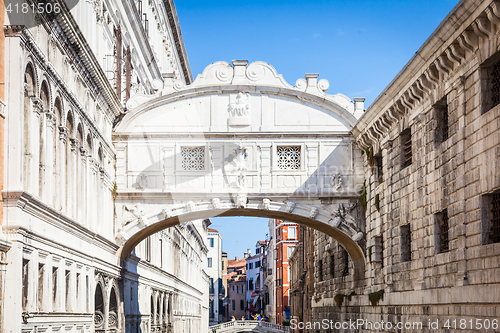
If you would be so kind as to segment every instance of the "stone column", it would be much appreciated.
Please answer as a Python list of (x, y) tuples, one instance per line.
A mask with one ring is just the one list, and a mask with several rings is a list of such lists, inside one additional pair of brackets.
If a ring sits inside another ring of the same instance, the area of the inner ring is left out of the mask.
[(48, 205), (55, 206), (53, 193), (55, 185), (54, 176), (54, 148), (55, 142), (53, 142), (55, 126), (56, 118), (55, 114), (46, 111), (45, 115), (47, 128), (45, 138), (45, 172), (44, 176), (45, 180), (44, 184), (45, 184), (43, 191), (45, 200)]
[(69, 130), (63, 126), (58, 126), (59, 134), (59, 149), (57, 153), (59, 157), (58, 167), (59, 169), (59, 178), (56, 184), (58, 186), (59, 194), (55, 196), (56, 200), (56, 209), (63, 210), (67, 211), (67, 207), (65, 206), (67, 193), (66, 190), (66, 142)]
[(40, 150), (40, 116), (42, 112), (43, 106), (43, 101), (35, 96), (31, 98), (32, 105), (32, 109), (33, 113), (29, 122), (28, 130), (30, 137), (29, 148), (29, 152), (31, 155), (31, 164), (29, 169), (30, 181), (29, 180), (30, 187), (29, 191), (35, 195), (40, 195), (40, 184), (39, 180), (40, 168), (40, 158), (39, 154)]
[(78, 188), (77, 187), (78, 170), (77, 166), (78, 162), (78, 152), (80, 145), (79, 140), (75, 138), (70, 138), (71, 146), (71, 155), (69, 159), (71, 161), (70, 168), (68, 169), (70, 173), (70, 177), (69, 182), (71, 185), (71, 189), (69, 190), (68, 197), (71, 200), (68, 200), (69, 204), (68, 211), (73, 219), (77, 219), (77, 192)]
[(46, 185), (46, 155), (47, 147), (46, 149), (47, 141), (47, 137), (46, 139), (47, 134), (48, 118), (51, 117), (46, 115), (51, 112), (47, 109), (43, 109), (41, 116), (39, 120), (40, 122), (39, 126), (40, 130), (39, 135), (39, 193), (40, 198), (47, 204)]
[(79, 220), (81, 224), (87, 226), (87, 208), (88, 204), (87, 199), (87, 190), (88, 192), (86, 177), (87, 179), (87, 158), (88, 152), (86, 148), (80, 147), (81, 163), (81, 170), (79, 170), (80, 180), (80, 184), (79, 188), (80, 198), (78, 205), (79, 213)]

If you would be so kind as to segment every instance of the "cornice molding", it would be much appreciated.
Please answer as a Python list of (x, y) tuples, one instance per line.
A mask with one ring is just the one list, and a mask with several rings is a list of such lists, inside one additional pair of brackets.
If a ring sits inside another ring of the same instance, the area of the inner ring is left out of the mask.
[(352, 132), (359, 146), (363, 148), (380, 145), (380, 141), (388, 138), (391, 130), (395, 124), (410, 115), (411, 111), (424, 105), (435, 92), (438, 87), (448, 80), (455, 78), (459, 70), (476, 57), (478, 57), (483, 45), (494, 42), (496, 34), (500, 29), (500, 7), (496, 0), (488, 2), (477, 0), (462, 0), (449, 14), (394, 79), (376, 99), (359, 120)]

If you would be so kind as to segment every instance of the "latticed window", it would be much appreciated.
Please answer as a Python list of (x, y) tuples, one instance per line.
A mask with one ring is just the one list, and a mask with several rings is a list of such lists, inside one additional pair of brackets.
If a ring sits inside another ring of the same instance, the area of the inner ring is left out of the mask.
[(405, 168), (410, 165), (412, 164), (412, 144), (411, 129), (409, 128), (402, 132), (401, 137), (403, 148), (403, 160), (402, 167)]
[(295, 170), (300, 169), (301, 163), (301, 146), (278, 146), (277, 149), (277, 154), (278, 168), (282, 170)]
[(491, 73), (490, 81), (491, 79), (491, 108), (495, 107), (496, 105), (500, 104), (500, 61), (493, 66)]
[(447, 208), (445, 210), (437, 215), (437, 220), (439, 231), (439, 252), (445, 252), (449, 251), (449, 224), (449, 220), (447, 212)]
[(500, 241), (500, 193), (497, 193), (492, 195), (491, 207), (491, 215), (492, 217), (490, 227), (490, 235), (489, 235), (491, 244), (492, 243), (499, 243)]
[(205, 147), (181, 147), (181, 154), (182, 160), (181, 165), (184, 170), (205, 170)]

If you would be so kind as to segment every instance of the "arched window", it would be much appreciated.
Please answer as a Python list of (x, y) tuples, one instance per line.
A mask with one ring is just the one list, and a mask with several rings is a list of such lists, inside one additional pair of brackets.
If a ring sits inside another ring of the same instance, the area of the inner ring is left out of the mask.
[(46, 81), (43, 81), (40, 92), (40, 98), (42, 101), (44, 110), (46, 110), (50, 109), (50, 100), (49, 89)]
[(96, 329), (103, 328), (104, 322), (104, 303), (103, 292), (100, 284), (98, 283), (96, 287), (95, 294), (95, 302), (94, 321), (95, 327)]
[(115, 292), (115, 288), (114, 287), (111, 289), (109, 306), (108, 323), (108, 328), (112, 329), (113, 328), (118, 328), (118, 308), (117, 304), (118, 304), (117, 300), (117, 296)]

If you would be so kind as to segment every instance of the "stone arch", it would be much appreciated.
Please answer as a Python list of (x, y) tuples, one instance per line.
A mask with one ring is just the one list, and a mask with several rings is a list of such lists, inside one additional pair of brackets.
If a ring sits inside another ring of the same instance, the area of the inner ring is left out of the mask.
[(64, 111), (63, 102), (63, 101), (59, 94), (60, 93), (57, 93), (55, 98), (54, 105), (54, 114), (56, 118), (56, 126), (62, 125), (62, 120), (64, 116), (63, 109)]
[(105, 320), (104, 313), (105, 313), (104, 292), (101, 282), (96, 283), (96, 287), (94, 295), (94, 324), (96, 329), (100, 329), (104, 328), (104, 318)]
[(88, 132), (85, 143), (85, 148), (87, 149), (88, 153), (89, 156), (93, 156), (93, 148), (92, 135), (89, 133)]
[[(345, 221), (334, 217), (328, 212), (317, 207), (288, 201), (284, 203), (270, 201), (269, 199), (259, 200), (249, 200), (245, 197), (241, 204), (235, 204), (232, 200), (225, 202), (218, 202), (215, 208), (213, 202), (189, 202), (182, 206), (166, 209), (151, 217), (140, 218), (134, 223), (128, 225), (121, 231), (123, 244), (118, 253), (121, 259), (126, 261), (133, 250), (140, 242), (153, 234), (170, 227), (189, 221), (216, 217), (235, 216), (248, 216), (280, 219), (300, 224), (322, 232), (337, 240), (347, 251), (353, 263), (357, 279), (363, 276), (365, 263), (363, 248), (357, 243), (363, 239), (363, 233)], [(128, 230), (130, 236), (127, 240), (125, 234)], [(146, 221), (148, 225), (144, 225)]]
[(68, 130), (68, 136), (70, 137), (74, 137), (75, 135), (75, 120), (74, 115), (71, 109), (67, 109), (69, 110), (66, 112), (65, 122), (65, 126)]
[(118, 298), (116, 290), (116, 288), (113, 284), (110, 291), (108, 313), (108, 319), (107, 321), (108, 325), (108, 329), (117, 329), (119, 326), (119, 317)]
[(84, 132), (82, 123), (80, 122), (77, 127), (76, 132), (76, 137), (82, 147), (84, 144)]
[(51, 95), (50, 88), (49, 84), (47, 80), (43, 79), (40, 86), (40, 91), (39, 96), (43, 103), (43, 106), (44, 110), (51, 110)]
[(25, 73), (24, 82), (27, 86), (26, 89), (27, 87), (28, 96), (37, 96), (38, 89), (37, 88), (37, 80), (36, 67), (30, 59), (27, 63), (25, 70)]

